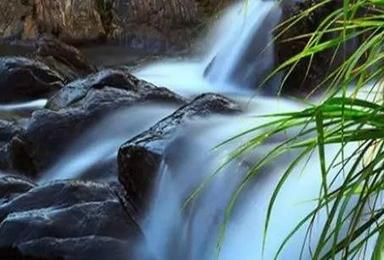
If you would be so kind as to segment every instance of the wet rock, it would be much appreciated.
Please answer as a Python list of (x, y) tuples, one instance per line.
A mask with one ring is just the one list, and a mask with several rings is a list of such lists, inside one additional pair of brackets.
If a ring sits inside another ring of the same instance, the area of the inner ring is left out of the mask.
[(86, 76), (97, 71), (96, 67), (92, 66), (85, 56), (80, 50), (53, 37), (48, 35), (44, 35), (36, 39), (26, 41), (14, 40), (2, 40), (0, 37), (0, 56), (19, 56), (32, 58), (37, 60), (46, 65), (55, 72), (67, 83)]
[(0, 146), (8, 142), (17, 134), (21, 133), (24, 130), (20, 127), (15, 123), (9, 121), (1, 120), (0, 118)]
[(202, 118), (214, 114), (229, 114), (241, 111), (239, 105), (222, 96), (214, 94), (205, 94), (198, 97), (190, 103), (182, 107), (171, 115), (160, 121), (148, 130), (134, 138), (123, 144), (119, 150), (118, 157), (119, 179), (126, 189), (127, 195), (132, 201), (139, 211), (146, 207), (147, 199), (155, 178), (160, 166), (166, 155), (168, 148), (180, 133), (181, 128), (189, 121)]
[(109, 186), (97, 183), (89, 182), (72, 181), (70, 182), (60, 181), (36, 187), (6, 203), (0, 204), (0, 221), (4, 219), (8, 214), (52, 207), (61, 208), (70, 205), (82, 204), (83, 203), (97, 202), (116, 199)]
[(40, 62), (29, 59), (18, 57), (8, 57), (6, 58), (0, 58), (0, 102), (14, 102), (42, 98), (50, 96), (54, 92), (61, 88), (63, 85), (63, 80), (59, 75), (44, 64)]
[(65, 78), (66, 82), (72, 81), (76, 79), (84, 77), (92, 73), (96, 72), (96, 68), (91, 65), (87, 59), (79, 50), (72, 46), (66, 44), (54, 38), (50, 37), (41, 37), (36, 43), (37, 47), (36, 54), (39, 58), (43, 59), (44, 63), (59, 73)]
[(66, 260), (92, 259), (97, 260), (103, 260), (107, 259), (120, 260), (135, 259), (131, 249), (132, 247), (132, 243), (118, 239), (108, 237), (94, 236), (87, 236), (89, 237), (71, 238), (62, 239), (56, 238), (44, 238), (23, 243), (19, 247), (21, 252), (25, 255), (35, 256), (47, 258), (54, 258), (58, 255), (65, 257)]
[(16, 196), (26, 192), (35, 187), (36, 185), (30, 181), (25, 178), (23, 178), (19, 176), (6, 175), (4, 176), (0, 175), (0, 203), (4, 203)]
[(26, 130), (12, 139), (9, 143), (9, 160), (7, 169), (26, 174), (33, 177), (38, 173), (48, 169), (70, 144), (86, 130), (91, 128), (98, 120), (110, 113), (120, 108), (125, 108), (136, 104), (149, 103), (153, 102), (170, 104), (179, 106), (185, 103), (185, 99), (164, 88), (158, 88), (144, 81), (139, 80), (125, 72), (119, 71), (107, 70), (90, 76), (85, 79), (70, 83), (61, 90), (48, 102), (47, 109), (39, 110), (34, 113)]
[[(133, 241), (141, 238), (141, 232), (133, 217), (124, 208), (120, 197), (115, 192), (116, 188), (107, 184), (102, 184), (90, 182), (67, 181), (51, 183), (37, 187), (32, 187), (22, 194), (0, 205), (0, 248), (4, 249), (0, 254), (8, 252), (19, 253), (24, 256), (32, 256), (37, 258), (90, 259), (106, 259), (104, 258), (93, 258), (98, 251), (100, 257), (108, 255), (112, 259), (120, 259), (132, 252)], [(125, 250), (123, 255), (123, 245)]]
[(183, 98), (173, 93), (165, 88), (159, 88), (145, 81), (138, 79), (132, 75), (122, 70), (103, 70), (86, 78), (78, 80), (69, 84), (63, 88), (54, 96), (48, 101), (47, 108), (53, 110), (57, 110), (68, 107), (74, 107), (90, 103), (87, 95), (103, 88), (113, 88), (117, 91), (125, 91), (131, 94), (132, 98), (139, 97), (143, 99), (174, 102), (181, 103), (185, 102)]
[(134, 236), (138, 230), (133, 229), (126, 219), (127, 217), (118, 200), (104, 200), (106, 201), (91, 202), (66, 206), (62, 208), (51, 208), (53, 207), (31, 210), (25, 212), (11, 213), (4, 219), (0, 225), (0, 247), (7, 247), (43, 237), (53, 237), (60, 238), (79, 237), (92, 235), (99, 236), (108, 236), (123, 239), (127, 239)]
[(16, 248), (0, 248), (0, 259), (4, 259), (9, 260), (7, 259), (18, 260), (63, 260), (63, 258), (55, 257), (47, 257), (49, 258), (43, 257), (35, 257), (23, 254), (21, 251)]

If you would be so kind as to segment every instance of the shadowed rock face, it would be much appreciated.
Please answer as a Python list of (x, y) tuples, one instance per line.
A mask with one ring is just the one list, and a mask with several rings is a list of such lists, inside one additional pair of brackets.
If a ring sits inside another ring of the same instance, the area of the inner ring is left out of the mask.
[(209, 17), (232, 0), (28, 0), (22, 1), (14, 0), (0, 2), (0, 11), (5, 14), (0, 19), (0, 39), (20, 39), (25, 40), (36, 39), (43, 34), (49, 34), (69, 43), (82, 43), (107, 40), (117, 42), (131, 47), (157, 51), (179, 49), (190, 46), (199, 27), (206, 22)]
[[(310, 93), (325, 77), (328, 73), (341, 64), (343, 60), (344, 50), (347, 56), (356, 47), (357, 39), (346, 43), (344, 47), (341, 47), (335, 56), (335, 49), (326, 50), (315, 55), (311, 62), (311, 66), (308, 70), (309, 63), (309, 59), (304, 60), (297, 65), (288, 78), (283, 89), (283, 93), (303, 96)], [(301, 38), (284, 42), (284, 40), (295, 38), (297, 36), (314, 32), (324, 19), (328, 15), (338, 8), (342, 7), (342, 0), (335, 0), (317, 9), (309, 15), (293, 26), (283, 34), (276, 44), (276, 55), (280, 64), (302, 51), (307, 44), (308, 38)], [(282, 2), (283, 16), (283, 21), (309, 8), (320, 1), (314, 0), (307, 1), (300, 0), (285, 0)], [(334, 60), (332, 64), (330, 62), (334, 55)], [(329, 37), (329, 35), (323, 38)]]
[(64, 87), (54, 96), (49, 100), (47, 108), (35, 112), (30, 120), (28, 127), (21, 133), (13, 137), (11, 141), (7, 144), (5, 149), (8, 154), (8, 167), (4, 170), (10, 170), (26, 174), (30, 176), (36, 176), (40, 172), (49, 168), (67, 147), (82, 133), (107, 114), (117, 109), (143, 103), (163, 103), (179, 105), (185, 104), (185, 99), (164, 88), (159, 88), (149, 83), (142, 81), (123, 71), (106, 70), (69, 84)]
[(9, 121), (3, 120), (0, 119), (0, 146), (1, 146), (10, 141), (14, 135), (21, 133), (23, 131), (21, 127), (18, 126), (14, 123)]
[(37, 51), (36, 49), (36, 54), (38, 58), (43, 60), (50, 68), (58, 72), (61, 76), (65, 78), (66, 82), (72, 81), (78, 78), (83, 77), (96, 72), (96, 68), (91, 65), (83, 54), (77, 49), (58, 40), (51, 37), (41, 37), (36, 43)]
[(63, 85), (63, 80), (58, 73), (52, 71), (49, 67), (42, 63), (37, 61), (19, 57), (9, 57), (5, 58), (0, 58), (0, 102), (15, 102), (41, 98), (50, 96), (54, 92), (61, 88)]
[(153, 187), (153, 183), (155, 179), (161, 163), (164, 159), (168, 148), (178, 136), (183, 127), (188, 121), (201, 119), (210, 115), (217, 114), (229, 114), (241, 111), (239, 106), (230, 100), (222, 96), (214, 94), (205, 94), (198, 97), (188, 104), (182, 107), (171, 115), (165, 118), (146, 131), (122, 145), (119, 151), (118, 157), (119, 175), (119, 180), (125, 187), (128, 197), (133, 203), (139, 211), (145, 210), (149, 194)]
[(17, 176), (6, 175), (4, 176), (0, 175), (0, 203), (5, 203), (17, 196), (21, 194), (26, 192), (35, 187), (35, 184), (24, 178)]
[(0, 191), (8, 190), (7, 195), (16, 193), (20, 194), (5, 201), (0, 206), (0, 257), (19, 257), (19, 259), (67, 259), (104, 259), (108, 258), (115, 259), (130, 259), (132, 252), (133, 241), (141, 238), (141, 232), (134, 220), (134, 212), (127, 212), (121, 203), (122, 198), (117, 197), (119, 186), (89, 182), (79, 182), (73, 181), (52, 183), (41, 186), (36, 186), (26, 180), (11, 176), (2, 176), (0, 180)]
[(2, 14), (0, 17), (0, 34), (1, 38), (5, 38), (6, 39), (11, 38), (15, 38), (20, 39), (18, 38), (36, 37), (32, 31), (28, 31), (27, 27), (27, 18), (31, 15), (33, 11), (33, 7), (29, 3), (30, 1), (11, 0), (7, 1), (0, 1), (0, 9)]
[(33, 22), (38, 29), (39, 33), (47, 32), (69, 42), (80, 42), (90, 40), (97, 40), (106, 37), (106, 32), (100, 15), (98, 12), (98, 0), (93, 0), (33, 0), (35, 12), (35, 18)]

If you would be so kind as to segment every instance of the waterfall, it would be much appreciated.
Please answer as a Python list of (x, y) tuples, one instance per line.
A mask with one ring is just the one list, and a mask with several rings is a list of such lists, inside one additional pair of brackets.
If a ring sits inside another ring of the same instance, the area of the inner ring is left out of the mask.
[[(281, 14), (280, 6), (274, 1), (256, 0), (238, 3), (224, 11), (221, 17), (212, 27), (207, 36), (199, 46), (205, 47), (205, 52), (202, 56), (190, 57), (184, 60), (174, 59), (157, 62), (141, 68), (135, 72), (136, 76), (145, 79), (158, 85), (163, 85), (183, 94), (195, 94), (203, 92), (212, 91), (221, 93), (246, 94), (254, 93), (255, 89), (262, 80), (271, 70), (274, 64), (274, 51), (271, 31), (279, 21)], [(272, 89), (267, 89), (268, 93), (277, 93)], [(273, 85), (268, 87), (273, 89)]]
[(216, 84), (230, 84), (238, 86), (242, 88), (249, 88), (256, 87), (271, 69), (274, 64), (274, 51), (272, 41), (272, 31), (279, 21), (281, 16), (281, 11), (274, 1), (250, 1), (249, 4), (240, 3), (228, 10), (217, 26), (217, 40), (220, 36), (220, 41), (214, 47), (209, 55), (211, 61), (206, 70), (206, 77), (212, 82)]
[[(225, 11), (199, 46), (206, 46), (205, 52), (200, 56), (163, 60), (137, 69), (133, 74), (160, 87), (164, 86), (188, 98), (209, 91), (222, 93), (238, 102), (245, 112), (232, 116), (212, 116), (199, 120), (189, 122), (178, 131), (174, 141), (166, 150), (157, 177), (148, 210), (139, 224), (146, 241), (136, 241), (135, 250), (136, 259), (167, 260), (179, 259), (192, 260), (241, 260), (274, 259), (275, 254), (284, 240), (301, 220), (316, 207), (322, 178), (318, 156), (315, 151), (311, 158), (297, 165), (281, 190), (270, 219), (270, 227), (266, 239), (266, 246), (263, 252), (264, 227), (270, 199), (277, 184), (297, 152), (291, 152), (266, 164), (238, 197), (231, 213), (226, 217), (227, 208), (232, 196), (254, 165), (278, 144), (295, 134), (294, 130), (280, 135), (228, 164), (221, 171), (216, 172), (230, 157), (232, 151), (248, 141), (245, 137), (216, 148), (220, 144), (240, 133), (267, 122), (267, 118), (254, 116), (293, 111), (304, 108), (301, 104), (282, 98), (258, 95), (256, 88), (274, 66), (275, 55), (271, 31), (280, 20), (281, 14), (278, 1), (251, 0), (235, 4)], [(68, 147), (50, 169), (43, 173), (40, 182), (62, 179), (107, 179), (116, 177), (116, 157), (119, 146), (146, 130), (163, 118), (175, 111), (176, 107), (170, 106), (145, 104), (112, 112), (90, 127)], [(311, 247), (315, 246), (326, 218), (325, 212), (320, 212), (311, 234), (310, 242), (301, 247), (309, 225), (303, 225), (282, 251), (279, 259), (311, 259)], [(45, 106), (46, 100), (39, 100), (31, 103), (0, 106), (0, 114), (15, 111), (21, 113)], [(189, 204), (184, 204), (201, 185), (214, 174), (213, 178)], [(331, 146), (327, 148), (326, 160), (330, 162), (338, 150)], [(271, 93), (279, 84), (272, 81), (267, 91)], [(220, 237), (223, 222), (228, 225)], [(334, 178), (333, 172), (338, 172), (337, 166), (328, 177)], [(350, 147), (344, 147), (347, 154)]]
[[(286, 112), (303, 108), (297, 104), (281, 98), (254, 97), (254, 89), (268, 73), (274, 64), (274, 49), (270, 44), (272, 29), (280, 19), (281, 13), (277, 3), (273, 1), (248, 1), (248, 7), (241, 3), (229, 8), (211, 31), (203, 45), (209, 46), (205, 55), (181, 60), (160, 61), (135, 71), (137, 76), (162, 86), (167, 86), (179, 93), (190, 94), (212, 91), (224, 93), (242, 103), (246, 111), (243, 115), (234, 117), (211, 117), (201, 122), (188, 125), (180, 137), (182, 146), (174, 145), (162, 165), (153, 196), (152, 205), (146, 217), (141, 224), (146, 240), (137, 246), (137, 258), (162, 260), (175, 259), (198, 260), (209, 260), (213, 259), (228, 260), (239, 259), (243, 260), (274, 259), (275, 254), (284, 240), (300, 221), (315, 208), (321, 184), (321, 173), (317, 153), (313, 155), (309, 161), (298, 165), (282, 189), (272, 214), (264, 253), (262, 251), (265, 219), (269, 201), (278, 181), (296, 154), (291, 153), (266, 165), (239, 198), (227, 225), (224, 239), (219, 243), (221, 250), (217, 252), (220, 228), (224, 221), (225, 211), (231, 196), (241, 180), (253, 164), (262, 158), (273, 147), (273, 143), (262, 145), (250, 154), (234, 161), (218, 174), (196, 199), (185, 210), (184, 203), (193, 192), (219, 168), (228, 157), (230, 152), (247, 140), (240, 140), (212, 152), (213, 147), (241, 132), (264, 122), (253, 115)], [(291, 239), (282, 252), (279, 259), (311, 259), (311, 247), (314, 247), (326, 218), (325, 212), (321, 211), (311, 232), (311, 241), (302, 248), (308, 225), (304, 225)], [(338, 148), (329, 146), (327, 150), (326, 159), (330, 161), (336, 154)], [(331, 178), (339, 170), (334, 168), (334, 173), (329, 173)], [(277, 142), (284, 140), (288, 136), (281, 136)], [(305, 168), (309, 173), (301, 171)]]

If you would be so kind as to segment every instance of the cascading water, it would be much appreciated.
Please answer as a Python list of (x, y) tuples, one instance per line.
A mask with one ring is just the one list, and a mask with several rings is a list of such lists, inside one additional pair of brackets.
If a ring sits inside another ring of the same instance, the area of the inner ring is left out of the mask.
[[(248, 1), (248, 7), (241, 3), (230, 8), (217, 23), (205, 43), (211, 46), (203, 57), (194, 57), (181, 61), (162, 61), (137, 70), (134, 75), (160, 86), (165, 86), (179, 93), (187, 95), (211, 91), (225, 93), (243, 105), (245, 111), (242, 115), (230, 116), (215, 116), (187, 124), (170, 147), (159, 171), (149, 210), (140, 224), (146, 240), (138, 242), (136, 250), (137, 259), (171, 260), (175, 259), (198, 260), (209, 260), (217, 258), (225, 260), (247, 260), (262, 259), (262, 247), (265, 218), (268, 203), (275, 186), (294, 154), (290, 154), (267, 165), (241, 195), (229, 220), (219, 255), (217, 249), (220, 226), (225, 219), (225, 211), (232, 194), (254, 162), (263, 157), (272, 147), (274, 143), (264, 144), (255, 151), (231, 163), (212, 180), (195, 200), (183, 209), (184, 203), (192, 193), (228, 159), (229, 153), (245, 140), (230, 143), (218, 149), (211, 150), (218, 144), (249, 128), (262, 123), (265, 119), (254, 117), (256, 115), (301, 109), (301, 105), (279, 98), (254, 97), (251, 88), (257, 85), (273, 66), (274, 61), (273, 46), (269, 45), (271, 38), (270, 31), (277, 23), (281, 14), (276, 1)], [(55, 165), (44, 174), (41, 182), (58, 179), (81, 178), (94, 167), (114, 159), (119, 145), (146, 129), (155, 122), (174, 111), (174, 107), (143, 106), (118, 111), (97, 124), (68, 148)], [(273, 259), (274, 254), (289, 233), (302, 218), (316, 206), (314, 199), (318, 196), (321, 177), (317, 156), (313, 156), (305, 169), (310, 169), (311, 174), (302, 174), (300, 165), (283, 188), (273, 211), (263, 259)], [(299, 259), (301, 253), (304, 259), (310, 259), (309, 245), (301, 252), (301, 244), (306, 231), (304, 226), (282, 252), (281, 259)], [(0, 112), (44, 106), (45, 100), (23, 105), (0, 107)], [(312, 244), (316, 243), (317, 230), (314, 228)], [(325, 219), (320, 217), (316, 226), (321, 227)], [(287, 136), (280, 136), (276, 142), (281, 142)], [(330, 149), (327, 154), (331, 159), (334, 154)], [(105, 175), (95, 178), (109, 178)]]
[(260, 81), (272, 69), (274, 62), (274, 56), (271, 32), (280, 19), (281, 13), (276, 2), (256, 0), (247, 4), (239, 3), (228, 9), (211, 29), (208, 36), (202, 45), (206, 48), (206, 53), (199, 57), (189, 58), (183, 61), (177, 60), (172, 60), (155, 63), (140, 69), (135, 74), (139, 77), (159, 85), (163, 85), (181, 93), (190, 94), (212, 91), (224, 93), (245, 94), (251, 93)]
[[(267, 143), (251, 154), (232, 163), (219, 173), (192, 204), (183, 209), (184, 204), (191, 193), (220, 167), (230, 153), (241, 141), (218, 150), (211, 150), (217, 144), (230, 138), (236, 134), (261, 123), (261, 119), (256, 119), (251, 115), (284, 112), (301, 107), (284, 99), (260, 97), (250, 97), (247, 88), (257, 85), (270, 70), (274, 62), (273, 46), (270, 46), (271, 30), (277, 23), (281, 14), (275, 1), (249, 1), (249, 7), (239, 4), (228, 10), (213, 31), (213, 37), (216, 41), (224, 35), (224, 39), (213, 44), (213, 48), (202, 58), (192, 58), (186, 61), (169, 61), (152, 64), (136, 72), (137, 76), (160, 85), (168, 86), (181, 93), (191, 93), (212, 91), (225, 93), (243, 104), (247, 111), (243, 116), (229, 117), (212, 117), (203, 122), (190, 124), (177, 142), (183, 143), (169, 148), (169, 152), (162, 164), (153, 198), (152, 205), (145, 220), (141, 224), (147, 240), (137, 246), (137, 259), (155, 259), (159, 260), (178, 259), (196, 260), (205, 259), (249, 260), (260, 259), (273, 259), (279, 247), (286, 237), (304, 217), (315, 207), (321, 181), (319, 162), (315, 154), (306, 166), (312, 174), (302, 174), (303, 165), (299, 165), (282, 190), (272, 215), (265, 251), (262, 253), (263, 235), (267, 207), (276, 184), (294, 155), (288, 155), (267, 165), (244, 193), (240, 197), (228, 224), (219, 255), (217, 249), (220, 227), (224, 221), (225, 211), (231, 195), (248, 169), (272, 148)], [(317, 235), (325, 221), (325, 215), (319, 215), (316, 225), (312, 230), (310, 243), (301, 248), (306, 232), (306, 225), (292, 238), (280, 255), (280, 259), (310, 259), (310, 248), (316, 244)], [(326, 157), (330, 160), (337, 150), (329, 146)], [(278, 142), (287, 137), (283, 136)]]
[[(134, 108), (125, 108), (117, 111), (109, 115), (103, 120), (93, 127), (80, 138), (78, 142), (69, 147), (65, 153), (61, 156), (61, 160), (44, 174), (40, 181), (44, 182), (52, 180), (77, 178), (88, 179), (93, 178), (106, 179), (115, 177), (116, 172), (105, 171), (105, 167), (98, 171), (93, 167), (97, 166), (100, 167), (104, 164), (109, 166), (113, 165), (116, 160), (118, 148), (124, 141), (135, 136), (149, 127), (159, 119), (167, 115), (173, 111), (175, 107), (153, 106), (139, 106)], [(132, 115), (135, 115), (134, 124), (132, 124)], [(96, 172), (101, 172), (101, 176), (96, 176)], [(86, 174), (92, 172), (91, 176)]]
[[(137, 259), (186, 259), (190, 260), (213, 259), (217, 256), (216, 247), (220, 225), (224, 219), (224, 213), (230, 197), (243, 175), (249, 167), (270, 149), (269, 145), (264, 145), (250, 155), (231, 164), (222, 171), (187, 210), (181, 210), (189, 195), (226, 160), (229, 152), (237, 145), (228, 146), (223, 150), (211, 152), (212, 147), (242, 131), (261, 123), (261, 119), (255, 119), (251, 115), (287, 111), (301, 107), (283, 99), (259, 97), (250, 97), (250, 87), (258, 84), (274, 64), (273, 48), (270, 44), (272, 29), (280, 17), (280, 11), (276, 2), (270, 1), (249, 1), (249, 7), (239, 4), (229, 9), (215, 27), (210, 38), (214, 40), (212, 47), (203, 58), (192, 58), (186, 61), (169, 61), (150, 65), (136, 72), (137, 76), (160, 85), (167, 86), (180, 93), (193, 93), (210, 91), (232, 93), (232, 97), (243, 103), (247, 111), (243, 116), (229, 117), (214, 117), (199, 123), (191, 123), (176, 143), (182, 143), (171, 147), (159, 173), (158, 183), (154, 192), (152, 205), (145, 220), (141, 223), (146, 239), (137, 246)], [(261, 259), (264, 222), (268, 203), (277, 181), (286, 168), (290, 158), (284, 158), (268, 165), (241, 198), (227, 227), (226, 238), (223, 243), (219, 259)], [(282, 191), (274, 211), (263, 259), (273, 259), (275, 253), (285, 238), (300, 220), (317, 204), (312, 200), (318, 196), (321, 174), (302, 175), (298, 171), (288, 182)], [(305, 234), (304, 230), (293, 238), (281, 256), (281, 259), (299, 259), (301, 253), (300, 246)], [(314, 157), (310, 163), (309, 169), (318, 169), (318, 159)], [(303, 259), (310, 259), (310, 250), (303, 250)], [(324, 220), (319, 218), (318, 222), (320, 227)], [(326, 155), (332, 158), (332, 151)], [(314, 239), (317, 231), (313, 229)]]
[(244, 88), (255, 88), (261, 81), (266, 74), (270, 71), (274, 64), (274, 50), (272, 44), (272, 30), (278, 22), (281, 15), (281, 11), (274, 2), (251, 1), (248, 5), (241, 3), (234, 7), (232, 7), (221, 21), (217, 27), (217, 35), (225, 35), (213, 49), (209, 55), (211, 62), (205, 72), (206, 76), (210, 82), (213, 82), (218, 85), (233, 85)]

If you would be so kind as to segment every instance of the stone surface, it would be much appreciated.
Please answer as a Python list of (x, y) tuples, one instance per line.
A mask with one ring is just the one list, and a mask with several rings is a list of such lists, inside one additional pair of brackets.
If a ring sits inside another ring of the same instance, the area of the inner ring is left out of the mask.
[(52, 97), (48, 103), (47, 108), (35, 112), (32, 117), (26, 130), (13, 138), (7, 145), (8, 156), (2, 156), (8, 159), (8, 165), (5, 169), (26, 174), (33, 177), (43, 170), (47, 170), (74, 140), (104, 116), (118, 109), (145, 103), (164, 103), (176, 105), (185, 105), (185, 99), (164, 88), (159, 88), (149, 83), (142, 81), (123, 71), (106, 70), (69, 84)]
[(22, 128), (15, 123), (10, 121), (2, 120), (0, 118), (0, 146), (1, 146), (8, 142), (16, 135), (22, 132), (23, 130)]
[(31, 37), (36, 37), (35, 31), (28, 26), (29, 18), (33, 12), (33, 8), (29, 1), (11, 0), (5, 1), (0, 1), (0, 10), (2, 14), (0, 17), (0, 34), (1, 38), (10, 39), (21, 39)]
[(21, 176), (4, 175), (0, 175), (0, 204), (4, 203), (17, 196), (28, 191), (36, 186), (35, 184), (25, 178), (19, 177)]
[(164, 159), (168, 148), (179, 134), (181, 129), (189, 120), (196, 120), (214, 114), (227, 114), (239, 112), (240, 108), (236, 103), (222, 96), (214, 94), (203, 94), (195, 99), (190, 103), (182, 107), (171, 115), (165, 118), (146, 131), (122, 145), (119, 151), (118, 157), (119, 177), (120, 182), (124, 185), (129, 198), (133, 199), (135, 206), (141, 210), (146, 209), (149, 193), (153, 187), (153, 183), (155, 179), (162, 160)]
[(132, 47), (155, 51), (171, 50), (184, 48), (191, 45), (194, 37), (211, 16), (233, 0), (22, 0), (3, 1), (0, 5), (0, 11), (6, 11), (0, 19), (0, 38), (7, 39), (36, 39), (43, 34), (50, 34), (64, 41), (72, 43), (83, 43), (108, 40)]
[(39, 33), (49, 33), (56, 36), (60, 39), (69, 42), (77, 42), (97, 40), (106, 37), (106, 32), (98, 10), (98, 0), (34, 0), (35, 16), (35, 22), (39, 29)]
[(36, 53), (37, 57), (43, 60), (45, 64), (59, 73), (68, 82), (88, 75), (96, 72), (96, 68), (90, 64), (90, 63), (87, 59), (79, 50), (56, 39), (51, 37), (41, 37), (36, 43)]
[(133, 251), (133, 242), (143, 238), (139, 227), (134, 220), (134, 213), (126, 211), (125, 205), (129, 202), (122, 203), (123, 198), (119, 197), (114, 185), (89, 182), (69, 181), (53, 182), (39, 187), (11, 176), (5, 176), (0, 179), (0, 189), (4, 186), (11, 187), (20, 194), (0, 204), (0, 257), (10, 256), (25, 259), (106, 259), (107, 255), (110, 259), (129, 259)]
[(17, 57), (4, 57), (0, 59), (0, 102), (13, 102), (22, 101), (47, 97), (59, 89), (63, 86), (63, 80), (59, 75), (44, 64), (40, 62), (25, 58)]

